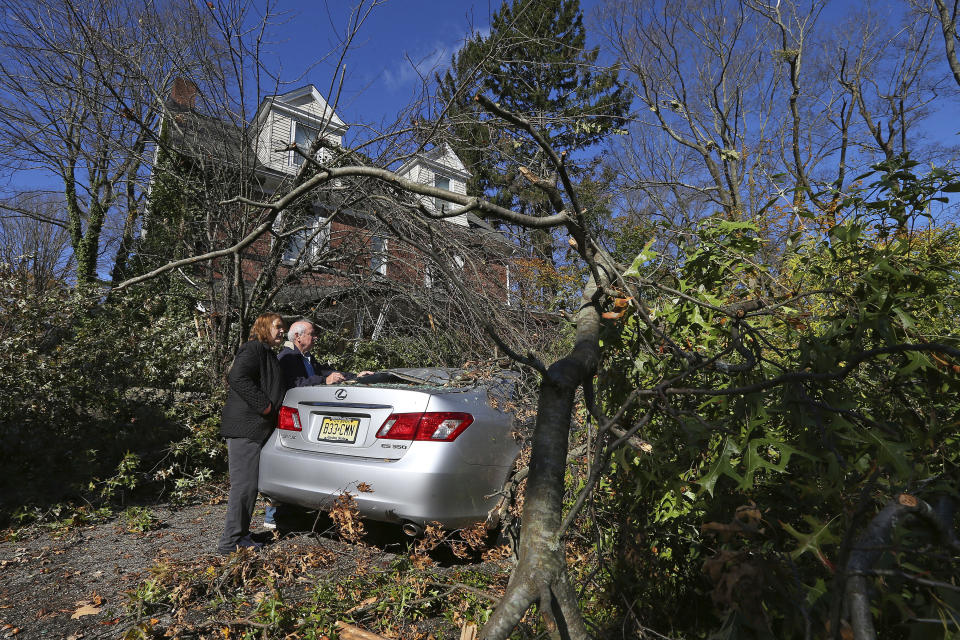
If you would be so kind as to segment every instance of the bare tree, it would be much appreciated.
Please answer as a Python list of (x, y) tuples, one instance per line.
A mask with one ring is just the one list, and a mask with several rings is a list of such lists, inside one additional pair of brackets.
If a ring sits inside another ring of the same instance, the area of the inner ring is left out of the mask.
[(771, 239), (782, 238), (806, 223), (796, 214), (808, 210), (828, 217), (836, 204), (830, 193), (847, 185), (851, 177), (876, 161), (917, 149), (924, 143), (919, 125), (928, 114), (927, 104), (936, 96), (940, 80), (932, 66), (930, 20), (912, 20), (904, 14), (897, 23), (868, 5), (838, 24), (822, 17), (827, 3), (757, 2), (751, 0), (737, 3), (687, 3), (682, 7), (650, 2), (607, 4), (604, 24), (611, 46), (631, 76), (640, 106), (629, 137), (623, 140), (613, 159), (622, 174), (621, 188), (641, 195), (675, 220), (722, 211), (727, 218), (757, 221)]
[(24, 285), (24, 289), (30, 289), (39, 294), (52, 287), (65, 286), (73, 269), (69, 238), (63, 200), (48, 194), (25, 193), (19, 195), (10, 202), (0, 204), (0, 260)]
[(215, 58), (204, 19), (193, 2), (91, 2), (84, 0), (47, 0), (38, 3), (0, 2), (0, 52), (0, 148), (4, 159), (2, 168), (9, 174), (27, 170), (45, 172), (58, 182), (65, 199), (68, 228), (75, 257), (77, 283), (86, 287), (111, 268), (101, 258), (117, 249), (114, 270), (122, 269), (143, 205), (156, 127), (161, 113), (165, 89), (175, 75), (184, 74), (183, 62)]
[(936, 17), (939, 23), (943, 37), (946, 57), (955, 81), (960, 87), (960, 61), (957, 54), (956, 45), (960, 37), (956, 23), (958, 2), (954, 2), (950, 8), (945, 0), (934, 0), (934, 6), (936, 10)]

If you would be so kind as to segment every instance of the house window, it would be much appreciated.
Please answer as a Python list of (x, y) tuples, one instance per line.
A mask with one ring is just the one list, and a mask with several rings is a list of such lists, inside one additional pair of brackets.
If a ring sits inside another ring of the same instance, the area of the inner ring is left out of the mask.
[[(306, 152), (316, 140), (319, 133), (317, 129), (299, 123), (295, 123), (294, 141), (299, 148)], [(293, 162), (297, 166), (302, 165), (304, 159), (298, 152), (292, 152)]]
[[(435, 187), (449, 191), (450, 189), (450, 180), (449, 178), (437, 175), (435, 176), (434, 185)], [(449, 208), (450, 204), (441, 198), (434, 198), (434, 207), (436, 212), (443, 213)]]
[(283, 255), (284, 262), (291, 263), (301, 262), (312, 263), (318, 260), (330, 242), (330, 227), (329, 222), (317, 218), (310, 221), (305, 221), (304, 228), (289, 237), (287, 246)]
[(379, 236), (373, 236), (371, 239), (371, 256), (370, 267), (373, 272), (385, 276), (387, 273), (388, 246), (387, 239)]

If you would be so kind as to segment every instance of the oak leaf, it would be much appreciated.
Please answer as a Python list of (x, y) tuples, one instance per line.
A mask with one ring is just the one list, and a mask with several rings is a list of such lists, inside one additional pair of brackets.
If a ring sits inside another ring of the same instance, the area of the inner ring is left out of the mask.
[(71, 619), (78, 619), (81, 617), (89, 615), (94, 615), (99, 613), (101, 608), (88, 603), (86, 603), (78, 607), (71, 616)]

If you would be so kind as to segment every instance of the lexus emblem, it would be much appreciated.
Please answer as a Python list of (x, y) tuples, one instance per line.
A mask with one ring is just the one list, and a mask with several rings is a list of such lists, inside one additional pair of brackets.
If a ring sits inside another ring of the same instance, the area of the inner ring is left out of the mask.
[(341, 388), (336, 391), (334, 395), (337, 399), (342, 400), (346, 398), (347, 396), (347, 392), (346, 390)]

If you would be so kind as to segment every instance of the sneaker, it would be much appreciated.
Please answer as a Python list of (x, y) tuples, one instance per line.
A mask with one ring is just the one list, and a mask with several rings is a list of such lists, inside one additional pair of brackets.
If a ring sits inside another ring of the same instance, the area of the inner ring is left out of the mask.
[(264, 521), (263, 524), (263, 528), (269, 530), (275, 530), (277, 527), (276, 523), (272, 521)]

